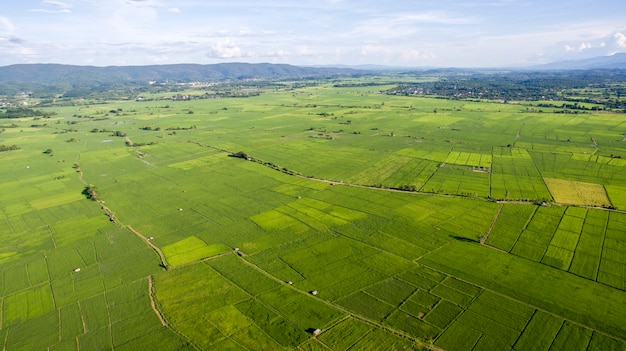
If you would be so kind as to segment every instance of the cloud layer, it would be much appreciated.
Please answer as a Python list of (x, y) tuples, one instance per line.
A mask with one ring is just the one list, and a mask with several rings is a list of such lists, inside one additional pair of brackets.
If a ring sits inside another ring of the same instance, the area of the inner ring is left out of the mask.
[(581, 18), (579, 8), (585, 3), (581, 0), (560, 4), (546, 4), (537, 0), (496, 0), (489, 2), (442, 0), (436, 2), (397, 0), (383, 2), (348, 0), (301, 0), (297, 1), (237, 0), (222, 2), (195, 0), (65, 0), (25, 0), (6, 5), (0, 20), (0, 65), (34, 62), (105, 65), (184, 63), (210, 63), (230, 61), (288, 63), (301, 65), (336, 64), (374, 64), (404, 66), (436, 66), (481, 67), (542, 63), (556, 60), (592, 57), (626, 51), (626, 27), (623, 23), (624, 5), (612, 0), (597, 0), (594, 9)]

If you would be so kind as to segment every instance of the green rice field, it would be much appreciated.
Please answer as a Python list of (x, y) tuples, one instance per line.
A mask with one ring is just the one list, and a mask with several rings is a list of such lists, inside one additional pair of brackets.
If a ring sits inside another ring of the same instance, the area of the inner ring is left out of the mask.
[(380, 92), (393, 86), (393, 77), (380, 77), (381, 85), (338, 87), (328, 80), (260, 89), (259, 96), (173, 101), (167, 93), (117, 101), (70, 100), (40, 108), (55, 114), (48, 118), (29, 117), (9, 121), (18, 125), (0, 132), (0, 145), (18, 145), (20, 149), (0, 153), (0, 342), (4, 350), (524, 350), (625, 350), (626, 342), (626, 161), (615, 155), (626, 155), (623, 113), (531, 113), (521, 104), (387, 95)]

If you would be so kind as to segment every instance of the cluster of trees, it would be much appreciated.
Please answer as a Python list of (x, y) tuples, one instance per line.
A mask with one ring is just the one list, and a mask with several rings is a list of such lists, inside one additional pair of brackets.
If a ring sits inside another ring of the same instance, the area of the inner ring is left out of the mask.
[(106, 129), (101, 129), (95, 128), (90, 131), (92, 133), (112, 133), (109, 135), (113, 136), (122, 137), (126, 137), (127, 135), (127, 134), (120, 131), (114, 131)]
[(11, 151), (20, 149), (20, 147), (16, 145), (7, 146), (5, 145), (0, 145), (0, 152)]
[(38, 117), (49, 118), (57, 114), (55, 112), (47, 111), (46, 112), (29, 108), (23, 107), (16, 107), (14, 108), (6, 108), (3, 113), (0, 113), (0, 118), (12, 119), (15, 118)]
[[(388, 90), (387, 94), (398, 95), (430, 95), (443, 97), (451, 99), (475, 99), (529, 101), (554, 100), (568, 101), (567, 106), (553, 106), (564, 108), (584, 110), (585, 106), (576, 104), (581, 102), (599, 104), (611, 109), (626, 109), (626, 101), (623, 94), (625, 88), (623, 83), (626, 79), (626, 71), (615, 70), (611, 71), (600, 70), (592, 71), (545, 72), (473, 73), (450, 73), (436, 81), (400, 84), (395, 88)], [(589, 94), (595, 90), (595, 95)], [(598, 90), (603, 93), (597, 95)], [(585, 91), (589, 92), (587, 97)]]

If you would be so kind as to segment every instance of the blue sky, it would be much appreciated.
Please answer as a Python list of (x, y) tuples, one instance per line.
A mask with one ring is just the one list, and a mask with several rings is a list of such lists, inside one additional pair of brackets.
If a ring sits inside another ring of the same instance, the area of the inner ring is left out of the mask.
[(299, 65), (350, 65), (371, 64), (395, 66), (475, 67), (496, 67), (533, 64), (606, 55), (626, 51), (626, 0), (569, 1), (535, 0), (393, 0), (389, 1), (323, 0), (219, 0), (21, 0), (6, 1), (0, 8), (0, 66), (21, 63), (55, 63), (102, 66), (184, 63), (255, 62), (285, 63)]

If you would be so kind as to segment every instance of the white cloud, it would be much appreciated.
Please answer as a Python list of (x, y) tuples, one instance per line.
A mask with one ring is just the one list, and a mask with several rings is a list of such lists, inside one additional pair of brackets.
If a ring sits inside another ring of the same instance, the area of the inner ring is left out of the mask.
[(58, 1), (49, 0), (45, 0), (41, 2), (43, 3), (41, 4), (45, 5), (66, 9), (72, 8), (72, 4)]
[(0, 17), (0, 34), (4, 32), (11, 33), (13, 33), (15, 29), (12, 23), (8, 18), (1, 16)]
[(233, 42), (228, 38), (225, 40), (219, 41), (212, 46), (207, 55), (208, 57), (212, 58), (227, 59), (238, 58), (251, 55), (244, 55), (241, 49)]
[(47, 0), (42, 1), (42, 5), (54, 8), (54, 9), (45, 8), (41, 8), (31, 9), (31, 12), (47, 13), (58, 14), (66, 14), (71, 13), (71, 8), (74, 6), (70, 3), (68, 3), (59, 1)]
[(179, 8), (175, 7), (171, 8), (169, 8), (168, 11), (172, 13), (179, 13), (182, 11)]
[(626, 35), (620, 32), (614, 34), (614, 38), (616, 39), (616, 45), (620, 48), (626, 48)]
[(275, 50), (277, 51), (272, 51), (265, 54), (264, 56), (268, 57), (279, 58), (285, 58), (291, 56), (291, 55), (288, 51), (280, 50)]
[(56, 10), (40, 9), (32, 9), (31, 12), (47, 13), (56, 14), (66, 14), (71, 13), (71, 10), (67, 9)]

